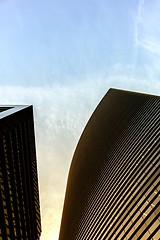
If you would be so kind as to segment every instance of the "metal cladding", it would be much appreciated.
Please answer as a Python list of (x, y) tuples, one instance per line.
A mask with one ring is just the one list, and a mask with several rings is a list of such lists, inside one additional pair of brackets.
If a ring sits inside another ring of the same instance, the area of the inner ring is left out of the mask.
[(158, 240), (160, 223), (159, 214), (160, 210), (159, 205), (159, 189), (160, 173), (159, 169), (160, 153), (160, 97), (118, 90), (110, 89), (100, 103), (86, 126), (78, 144), (72, 161), (69, 174), (63, 212), (59, 240), (113, 240), (124, 239), (135, 240), (133, 239), (147, 240), (151, 239)]
[(36, 157), (34, 132), (33, 113), (32, 106), (0, 106), (0, 239), (4, 240), (15, 239), (19, 240), (21, 239), (36, 240), (40, 239), (41, 229), (39, 198)]

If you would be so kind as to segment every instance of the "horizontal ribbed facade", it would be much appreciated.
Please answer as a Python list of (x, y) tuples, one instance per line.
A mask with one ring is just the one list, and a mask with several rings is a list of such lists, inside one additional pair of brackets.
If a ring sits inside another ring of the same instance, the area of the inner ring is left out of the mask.
[(41, 229), (39, 198), (36, 157), (33, 118), (33, 113), (32, 106), (15, 106), (10, 107), (0, 107), (6, 109), (0, 115), (0, 239), (4, 240), (25, 239), (37, 240), (40, 239)]
[(102, 100), (93, 114), (86, 127), (81, 137), (75, 152), (70, 169), (68, 180), (61, 226), (59, 240), (113, 240), (124, 239), (159, 240), (159, 235), (160, 222), (159, 215), (160, 209), (159, 205), (160, 157), (160, 97), (111, 89)]

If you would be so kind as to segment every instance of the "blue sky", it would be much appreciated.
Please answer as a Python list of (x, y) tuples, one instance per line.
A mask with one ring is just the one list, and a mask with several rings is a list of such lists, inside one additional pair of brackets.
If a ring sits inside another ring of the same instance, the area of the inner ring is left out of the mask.
[(7, 0), (0, 0), (0, 88), (1, 104), (34, 104), (36, 138), (42, 217), (42, 225), (43, 229), (42, 240), (57, 239), (59, 230), (68, 171), (75, 148), (81, 134), (91, 114), (101, 99), (110, 87), (150, 93), (159, 95), (160, 89), (160, 4), (159, 0), (136, 0), (132, 1), (124, 0), (83, 0), (79, 1), (67, 0), (37, 0), (33, 1)]
[[(2, 76), (4, 83), (9, 83), (15, 85), (29, 85), (38, 86), (52, 84), (59, 82), (63, 84), (75, 82), (80, 77), (84, 78), (90, 76), (90, 78), (95, 75), (104, 74), (108, 68), (118, 62), (130, 64), (134, 64), (134, 32), (135, 18), (138, 2), (136, 1), (129, 5), (128, 1), (122, 1), (121, 4), (117, 1), (100, 1), (96, 0), (90, 1), (75, 1), (71, 0), (55, 1), (48, 0), (44, 1), (8, 1), (2, 1), (0, 11), (0, 32), (2, 37), (0, 41), (1, 45), (1, 53), (0, 62), (3, 67)], [(10, 71), (8, 75), (8, 67)]]

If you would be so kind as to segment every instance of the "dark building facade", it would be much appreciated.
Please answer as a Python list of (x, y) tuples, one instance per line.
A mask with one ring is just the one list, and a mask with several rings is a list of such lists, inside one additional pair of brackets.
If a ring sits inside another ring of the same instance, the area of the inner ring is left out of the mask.
[(150, 95), (135, 93), (119, 90), (110, 89), (97, 107), (86, 126), (78, 144), (72, 161), (69, 173), (61, 224), (59, 240), (118, 240), (122, 239), (137, 240), (158, 240), (160, 236), (159, 233), (160, 224), (159, 211), (160, 213), (159, 200), (160, 162), (160, 97)]
[(0, 106), (0, 239), (5, 240), (23, 239), (34, 240), (40, 239), (41, 229), (39, 195), (38, 186), (37, 169), (35, 145), (34, 127), (33, 118), (33, 111), (32, 106)]

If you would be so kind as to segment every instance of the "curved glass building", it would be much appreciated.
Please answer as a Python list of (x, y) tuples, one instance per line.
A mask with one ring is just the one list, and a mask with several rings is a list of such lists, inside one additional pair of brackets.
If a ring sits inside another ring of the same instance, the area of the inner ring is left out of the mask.
[(122, 239), (159, 240), (159, 235), (160, 221), (159, 214), (160, 210), (159, 203), (160, 159), (160, 97), (118, 90), (110, 89), (97, 107), (84, 130), (76, 149), (71, 165), (68, 179), (60, 232), (59, 240), (118, 240)]

